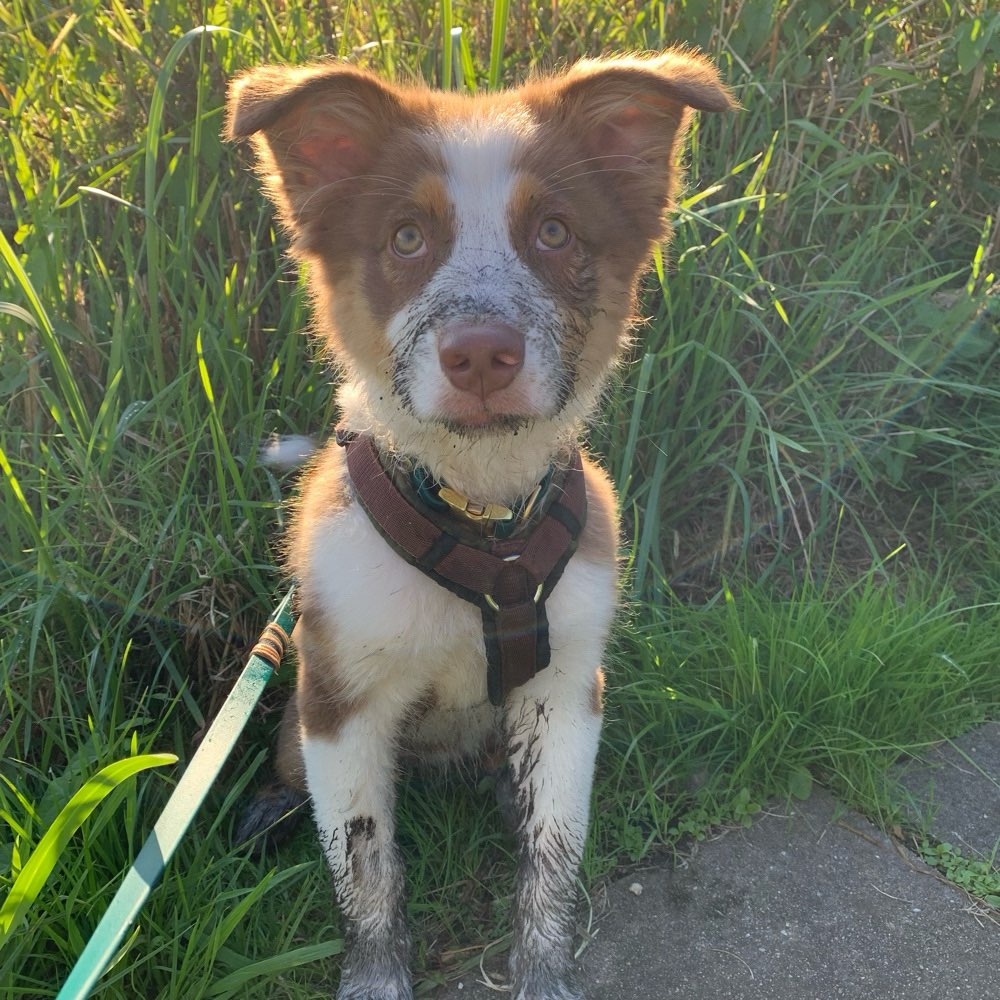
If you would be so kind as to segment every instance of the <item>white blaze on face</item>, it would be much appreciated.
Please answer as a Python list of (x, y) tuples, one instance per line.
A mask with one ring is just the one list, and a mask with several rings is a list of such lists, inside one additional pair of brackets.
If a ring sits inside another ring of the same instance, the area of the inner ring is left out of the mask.
[(559, 374), (560, 310), (539, 278), (516, 252), (511, 239), (511, 201), (518, 176), (512, 164), (519, 145), (525, 141), (531, 127), (516, 117), (491, 117), (459, 123), (433, 140), (447, 172), (443, 179), (453, 208), (454, 228), (451, 252), (419, 294), (391, 319), (387, 333), (395, 355), (406, 357), (405, 370), (397, 373), (397, 384), (416, 416), (426, 419), (453, 419), (484, 405), (454, 387), (442, 371), (437, 352), (441, 328), (454, 321), (476, 324), (495, 321), (517, 328), (525, 337), (525, 363), (511, 385), (486, 399), (486, 410), (499, 416), (532, 417), (551, 416)]

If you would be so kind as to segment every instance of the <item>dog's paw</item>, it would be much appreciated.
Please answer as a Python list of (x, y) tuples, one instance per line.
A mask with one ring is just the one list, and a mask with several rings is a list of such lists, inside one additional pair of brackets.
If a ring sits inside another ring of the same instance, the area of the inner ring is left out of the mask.
[(305, 810), (303, 806), (309, 798), (306, 793), (277, 782), (272, 782), (258, 790), (253, 798), (244, 809), (238, 821), (233, 839), (236, 846), (247, 844), (254, 855), (262, 855), (270, 848), (280, 847), (288, 841), (296, 830)]
[(555, 984), (550, 983), (546, 985), (524, 985), (517, 989), (512, 994), (516, 1000), (585, 1000), (584, 993), (563, 983)]
[(560, 962), (552, 967), (546, 967), (540, 963), (527, 970), (522, 967), (520, 974), (512, 968), (512, 981), (511, 996), (518, 1000), (585, 1000), (585, 995), (577, 979), (576, 970)]
[(390, 919), (393, 929), (389, 929), (383, 924), (380, 932), (360, 932), (356, 924), (346, 927), (347, 947), (341, 969), (341, 979), (335, 1000), (414, 1000), (409, 965), (410, 939), (403, 917), (400, 897), (400, 909)]
[(381, 982), (377, 984), (371, 982), (359, 983), (355, 981), (347, 982), (342, 981), (336, 995), (336, 1000), (413, 1000), (413, 991), (409, 982), (399, 982), (393, 983)]

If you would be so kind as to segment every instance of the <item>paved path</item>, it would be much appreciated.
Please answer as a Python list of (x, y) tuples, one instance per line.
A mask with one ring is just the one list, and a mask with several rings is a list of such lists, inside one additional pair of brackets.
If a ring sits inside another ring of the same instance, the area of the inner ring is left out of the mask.
[[(1000, 1000), (1000, 913), (982, 908), (858, 815), (845, 810), (828, 793), (816, 792), (808, 802), (763, 816), (750, 827), (701, 844), (682, 869), (644, 869), (605, 889), (594, 900), (596, 933), (580, 960), (589, 1000), (954, 1000)], [(1000, 724), (990, 724), (928, 755), (927, 763), (901, 769), (912, 816), (928, 823), (931, 835), (1000, 863)], [(469, 975), (431, 995), (437, 1000), (494, 1000), (503, 994), (486, 988)], [(502, 960), (489, 964), (502, 972)]]
[(965, 853), (992, 857), (1000, 869), (1000, 723), (989, 723), (967, 734), (964, 738), (942, 745), (929, 753), (924, 761), (911, 763), (899, 769), (899, 777), (911, 797), (908, 810), (917, 826), (926, 826), (938, 840), (952, 842)]

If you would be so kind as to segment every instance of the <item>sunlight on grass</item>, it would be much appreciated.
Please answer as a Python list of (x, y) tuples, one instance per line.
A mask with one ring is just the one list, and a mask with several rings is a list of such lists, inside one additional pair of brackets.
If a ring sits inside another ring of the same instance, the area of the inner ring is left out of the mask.
[(66, 804), (21, 867), (0, 909), (0, 949), (19, 927), (56, 865), (61, 859), (73, 835), (101, 803), (123, 782), (144, 770), (177, 762), (175, 754), (148, 754), (130, 758), (107, 765), (86, 781)]
[[(85, 819), (72, 796), (110, 768), (191, 755), (282, 586), (276, 560), (291, 483), (257, 464), (257, 446), (272, 433), (325, 433), (334, 424), (329, 379), (306, 342), (309, 306), (284, 241), (246, 169), (245, 153), (219, 141), (225, 82), (246, 65), (335, 57), (466, 91), (486, 91), (587, 54), (684, 42), (704, 47), (736, 90), (744, 110), (695, 122), (673, 243), (650, 267), (635, 348), (588, 437), (618, 482), (626, 524), (627, 605), (617, 632), (585, 880), (721, 823), (748, 822), (770, 797), (805, 797), (820, 783), (876, 818), (893, 819), (884, 768), (895, 757), (996, 715), (1000, 700), (995, 651), (1000, 643), (1000, 299), (998, 295), (1000, 14), (932, 0), (909, 4), (771, 2), (490, 4), (213, 4), (76, 2), (69, 9), (17, 0), (0, 8), (0, 520), (0, 817), (11, 835), (0, 839), (0, 980), (31, 996), (53, 996), (167, 798), (162, 780), (124, 781)], [(241, 800), (266, 772), (271, 732), (292, 671), (271, 690), (179, 855), (102, 983), (104, 997), (320, 996), (335, 978), (342, 936), (319, 849), (308, 830), (276, 860), (253, 861), (230, 846), (230, 829)], [(509, 926), (513, 861), (488, 786), (414, 778), (401, 785), (398, 821), (424, 985), (461, 968), (468, 947), (502, 939)], [(68, 849), (37, 853), (46, 829)]]

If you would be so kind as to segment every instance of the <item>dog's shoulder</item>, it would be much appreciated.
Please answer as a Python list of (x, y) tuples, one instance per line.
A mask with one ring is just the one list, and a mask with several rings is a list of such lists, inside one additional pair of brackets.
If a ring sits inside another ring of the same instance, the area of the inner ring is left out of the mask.
[(583, 453), (582, 459), (587, 497), (587, 519), (579, 540), (577, 554), (582, 558), (592, 562), (612, 563), (616, 562), (619, 541), (619, 521), (616, 491), (609, 475), (593, 458)]
[(321, 526), (350, 506), (352, 498), (344, 451), (332, 438), (325, 446), (312, 456), (304, 470), (297, 492), (291, 503), (291, 516), (286, 541), (286, 565), (292, 576), (302, 580), (308, 576), (308, 566), (312, 557), (313, 537)]

